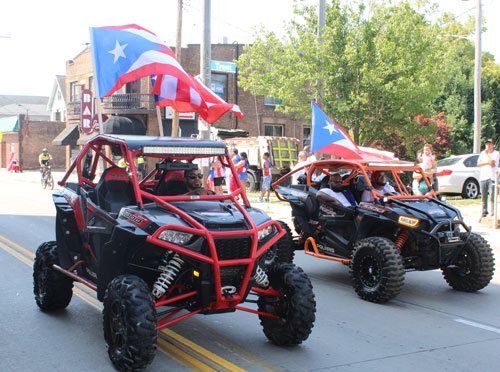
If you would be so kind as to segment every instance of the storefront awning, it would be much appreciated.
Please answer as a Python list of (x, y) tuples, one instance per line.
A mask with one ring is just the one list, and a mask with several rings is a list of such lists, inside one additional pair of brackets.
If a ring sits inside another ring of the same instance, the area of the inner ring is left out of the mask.
[(110, 116), (103, 124), (103, 133), (108, 134), (114, 134), (137, 135), (146, 135), (146, 128), (138, 119), (119, 116)]
[(84, 145), (90, 140), (98, 135), (100, 133), (94, 132), (96, 133), (88, 134), (83, 134), (83, 132), (77, 142), (77, 145)]
[(78, 132), (77, 125), (75, 124), (69, 124), (57, 137), (52, 140), (52, 144), (55, 145), (59, 146), (76, 145), (78, 138)]
[(0, 118), (0, 132), (5, 133), (14, 133), (19, 132), (19, 127), (18, 116), (9, 116), (11, 117), (6, 117)]

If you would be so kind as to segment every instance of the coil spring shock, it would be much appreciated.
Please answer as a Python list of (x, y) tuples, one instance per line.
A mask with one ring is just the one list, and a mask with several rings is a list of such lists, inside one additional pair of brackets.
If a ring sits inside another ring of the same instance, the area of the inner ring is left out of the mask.
[(265, 287), (269, 286), (269, 282), (268, 277), (265, 271), (259, 266), (257, 266), (256, 271), (254, 277), (254, 279), (258, 286)]
[(409, 236), (409, 232), (406, 230), (402, 230), (396, 239), (394, 243), (398, 248), (401, 251)]
[(184, 262), (176, 252), (172, 259), (168, 260), (169, 252), (166, 252), (160, 262), (158, 269), (162, 270), (162, 273), (161, 273), (153, 286), (152, 294), (158, 299), (162, 297), (168, 289), (175, 279), (177, 275), (181, 269), (184, 263)]

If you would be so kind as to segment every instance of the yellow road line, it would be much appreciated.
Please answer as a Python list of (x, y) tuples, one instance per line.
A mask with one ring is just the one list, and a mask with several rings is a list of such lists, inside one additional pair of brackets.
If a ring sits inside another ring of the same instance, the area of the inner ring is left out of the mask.
[[(173, 331), (168, 329), (164, 329), (160, 331), (170, 338), (199, 355), (231, 372), (247, 372), (247, 371), (230, 362), (202, 347), (187, 339)], [(198, 372), (207, 372), (218, 371), (172, 344), (158, 337), (158, 349), (192, 370)], [(0, 239), (9, 244), (15, 247), (15, 249), (0, 241), (0, 247), (27, 265), (32, 267), (35, 254), (25, 248), (1, 235)], [(99, 310), (102, 310), (102, 304), (95, 298), (80, 288), (74, 287), (74, 293), (81, 299)], [(74, 283), (79, 286), (84, 286), (77, 282)]]
[(170, 329), (165, 328), (161, 330), (161, 332), (175, 340), (184, 346), (192, 350), (196, 353), (204, 357), (214, 363), (224, 368), (229, 371), (236, 372), (245, 372), (247, 371), (234, 364), (226, 360), (204, 348), (187, 339), (175, 332)]
[(172, 344), (160, 337), (159, 337), (157, 342), (158, 348), (175, 360), (193, 371), (198, 372), (218, 372), (206, 364), (195, 358), (181, 349)]

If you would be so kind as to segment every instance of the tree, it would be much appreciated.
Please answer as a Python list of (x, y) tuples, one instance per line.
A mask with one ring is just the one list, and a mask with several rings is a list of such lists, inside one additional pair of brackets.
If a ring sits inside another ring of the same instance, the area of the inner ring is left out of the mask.
[(414, 119), (418, 114), (432, 115), (431, 105), (442, 91), (443, 69), (436, 68), (442, 59), (443, 50), (438, 28), (427, 21), (425, 15), (412, 8), (407, 1), (391, 5), (379, 0), (371, 9), (367, 9), (360, 0), (352, 6), (341, 6), (339, 0), (334, 0), (327, 7), (323, 43), (318, 40), (316, 7), (304, 5), (303, 1), (295, 1), (295, 18), (288, 24), (286, 37), (280, 40), (273, 34), (262, 29), (257, 31), (253, 44), (248, 46), (238, 62), (241, 86), (255, 94), (271, 96), (282, 100), (282, 106), (277, 109), (286, 112), (295, 112), (301, 118), (310, 118), (310, 100), (318, 96), (320, 80), (325, 82), (324, 111), (339, 124), (352, 132), (355, 143), (368, 144), (384, 137), (387, 129), (410, 137), (417, 133), (430, 136), (434, 129), (424, 128)]

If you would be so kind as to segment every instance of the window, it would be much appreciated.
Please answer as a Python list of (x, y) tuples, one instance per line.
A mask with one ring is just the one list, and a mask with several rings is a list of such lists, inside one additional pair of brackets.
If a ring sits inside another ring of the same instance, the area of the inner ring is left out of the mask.
[(479, 155), (474, 155), (464, 160), (464, 165), (467, 167), (477, 167), (477, 163), (478, 161)]
[(70, 82), (70, 102), (72, 102), (79, 101), (80, 97), (80, 86), (76, 81), (74, 82)]
[(213, 73), (211, 75), (211, 88), (214, 92), (216, 94), (225, 101), (227, 102), (227, 86), (228, 78), (227, 74), (223, 74)]
[(264, 124), (264, 135), (267, 136), (271, 136), (280, 137), (284, 136), (284, 125), (270, 125)]
[(311, 139), (311, 127), (303, 127), (303, 147), (307, 145), (310, 145)]
[(91, 91), (93, 91), (94, 88), (93, 83), (93, 78), (91, 75), (88, 79), (88, 86)]
[(282, 101), (281, 99), (277, 99), (272, 97), (269, 97), (265, 96), (264, 99), (264, 105), (269, 106), (273, 106), (282, 105)]

